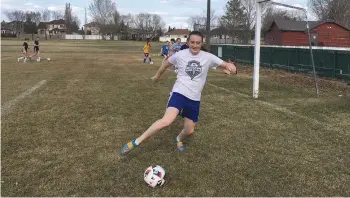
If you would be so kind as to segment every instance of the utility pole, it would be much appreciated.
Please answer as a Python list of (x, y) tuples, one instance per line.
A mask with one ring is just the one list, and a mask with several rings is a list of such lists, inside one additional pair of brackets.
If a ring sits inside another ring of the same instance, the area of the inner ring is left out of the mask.
[(211, 38), (210, 34), (211, 14), (211, 0), (207, 0), (207, 13), (206, 28), (206, 47), (208, 51), (209, 53), (210, 51), (210, 36)]
[[(85, 7), (85, 26), (87, 23), (87, 17), (86, 4)], [(84, 29), (86, 28), (83, 24), (84, 30), (83, 28), (84, 32), (84, 40), (86, 36), (86, 34), (87, 31)]]
[(85, 8), (85, 24), (87, 24), (87, 16), (86, 5)]

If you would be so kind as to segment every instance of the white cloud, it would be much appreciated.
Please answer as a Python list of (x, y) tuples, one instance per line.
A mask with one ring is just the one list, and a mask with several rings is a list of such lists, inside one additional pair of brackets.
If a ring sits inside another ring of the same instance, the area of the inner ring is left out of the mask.
[(172, 17), (172, 20), (177, 21), (181, 21), (188, 20), (188, 17), (184, 16), (176, 16)]
[(159, 11), (155, 11), (153, 12), (147, 12), (151, 14), (156, 14), (162, 16), (167, 16), (171, 14), (169, 12)]
[(158, 3), (165, 4), (170, 2), (170, 0), (169, 0), (160, 0), (160, 2)]

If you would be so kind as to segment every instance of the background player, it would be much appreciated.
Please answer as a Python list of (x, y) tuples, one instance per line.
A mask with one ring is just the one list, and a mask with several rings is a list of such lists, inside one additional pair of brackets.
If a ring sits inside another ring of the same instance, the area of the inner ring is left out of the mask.
[(28, 49), (28, 43), (29, 39), (27, 38), (25, 38), (25, 40), (22, 46), (23, 46), (22, 49), (23, 56), (19, 58), (18, 57), (18, 62), (23, 59), (25, 60), (23, 61), (25, 64), (29, 56)]
[(147, 58), (149, 58), (150, 65), (151, 64), (153, 64), (152, 59), (150, 54), (151, 46), (150, 41), (151, 40), (147, 39), (143, 49), (144, 51), (144, 59), (143, 63), (146, 63)]
[(38, 36), (34, 42), (34, 54), (31, 56), (29, 57), (31, 58), (35, 56), (37, 56), (37, 61), (39, 62), (40, 61), (39, 46), (39, 38)]
[(163, 61), (169, 57), (169, 53), (170, 43), (169, 41), (166, 41), (166, 43), (162, 45), (161, 50), (161, 56), (164, 58)]
[(175, 54), (176, 52), (180, 51), (182, 44), (181, 43), (181, 39), (179, 38), (177, 38), (176, 41), (177, 42), (173, 44), (170, 49), (171, 53), (171, 55)]
[(188, 41), (189, 43), (189, 38), (187, 38), (186, 43), (181, 46), (180, 50), (188, 49), (189, 48)]

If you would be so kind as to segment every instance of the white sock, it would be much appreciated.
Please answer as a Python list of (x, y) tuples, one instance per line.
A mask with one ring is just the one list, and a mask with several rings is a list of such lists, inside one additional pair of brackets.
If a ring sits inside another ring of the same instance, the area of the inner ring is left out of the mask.
[(139, 145), (141, 142), (137, 139), (134, 140), (136, 145)]
[[(179, 143), (180, 139), (180, 136), (185, 134), (186, 133), (185, 130), (182, 130), (180, 134), (179, 134), (176, 139)], [(181, 139), (181, 141), (182, 141), (182, 140)]]
[(24, 60), (25, 63), (27, 60), (27, 56)]

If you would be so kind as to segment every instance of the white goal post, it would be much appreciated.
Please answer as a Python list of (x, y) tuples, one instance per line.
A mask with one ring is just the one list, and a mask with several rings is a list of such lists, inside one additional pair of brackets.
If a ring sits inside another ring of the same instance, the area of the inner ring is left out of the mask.
[(311, 66), (313, 67), (313, 71), (315, 83), (316, 93), (318, 97), (319, 95), (319, 91), (317, 83), (315, 67), (311, 42), (311, 38), (307, 13), (306, 9), (299, 7), (293, 6), (286, 4), (275, 2), (272, 0), (256, 0), (256, 16), (255, 35), (254, 56), (254, 63), (253, 84), (253, 99), (257, 99), (259, 95), (259, 81), (260, 59), (260, 50), (261, 44), (260, 40), (261, 36), (262, 12), (262, 4), (267, 2), (273, 5), (276, 5), (289, 8), (300, 10), (305, 14), (306, 20), (306, 27), (308, 31), (308, 37), (310, 50), (311, 62)]

